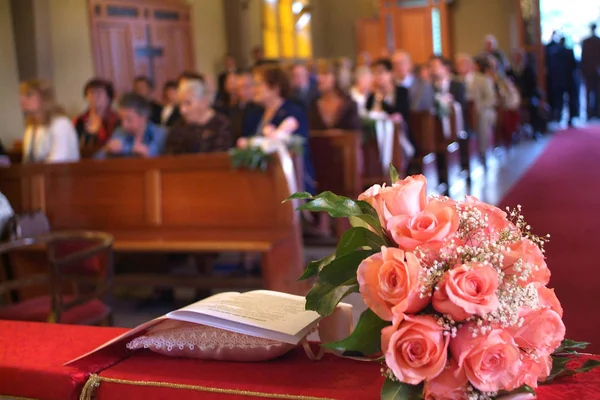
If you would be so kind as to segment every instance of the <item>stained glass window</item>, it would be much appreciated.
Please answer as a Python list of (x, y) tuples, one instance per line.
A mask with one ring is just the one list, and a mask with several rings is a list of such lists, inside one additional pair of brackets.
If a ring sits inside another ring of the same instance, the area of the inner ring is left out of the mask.
[(289, 59), (296, 58), (308, 58), (312, 56), (311, 30), (311, 14), (308, 5), (308, 0), (263, 0), (263, 36), (265, 55), (268, 58), (285, 58)]

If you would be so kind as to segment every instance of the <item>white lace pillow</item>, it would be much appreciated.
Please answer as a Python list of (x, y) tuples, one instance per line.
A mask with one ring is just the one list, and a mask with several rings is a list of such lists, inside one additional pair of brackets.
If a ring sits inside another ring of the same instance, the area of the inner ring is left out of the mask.
[(167, 356), (226, 361), (241, 361), (246, 362), (270, 360), (279, 357), (296, 347), (289, 344), (227, 331), (202, 325), (179, 321), (167, 320), (150, 330), (146, 335), (135, 338), (127, 344), (127, 348), (132, 350), (147, 349)]

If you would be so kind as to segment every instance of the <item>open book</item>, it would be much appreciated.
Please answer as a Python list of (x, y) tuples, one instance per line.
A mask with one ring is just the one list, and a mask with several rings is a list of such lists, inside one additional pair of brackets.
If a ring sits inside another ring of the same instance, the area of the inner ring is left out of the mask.
[(316, 325), (321, 316), (316, 312), (305, 310), (305, 297), (267, 290), (257, 290), (244, 293), (231, 292), (221, 293), (171, 312), (164, 316), (145, 323), (86, 354), (68, 362), (65, 365), (78, 361), (107, 347), (117, 342), (121, 343), (143, 334), (149, 329), (157, 325), (166, 319), (177, 320), (200, 324), (234, 332), (291, 344), (298, 344)]

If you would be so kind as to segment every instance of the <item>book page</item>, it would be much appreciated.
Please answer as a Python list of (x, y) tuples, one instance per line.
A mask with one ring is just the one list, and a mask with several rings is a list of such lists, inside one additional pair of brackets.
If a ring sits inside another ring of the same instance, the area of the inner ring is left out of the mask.
[[(317, 321), (320, 317), (315, 311), (305, 311), (305, 297), (264, 290), (258, 290), (235, 295), (215, 296), (168, 314), (167, 317), (177, 319), (178, 314), (186, 314), (193, 312), (222, 319), (224, 323), (227, 321), (282, 333), (293, 336), (298, 334)], [(198, 323), (209, 323), (198, 318)]]

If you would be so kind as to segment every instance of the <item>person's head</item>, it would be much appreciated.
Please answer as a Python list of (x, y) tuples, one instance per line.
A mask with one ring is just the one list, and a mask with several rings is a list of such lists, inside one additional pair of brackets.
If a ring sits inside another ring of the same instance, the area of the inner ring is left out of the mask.
[(291, 68), (291, 84), (292, 88), (297, 89), (304, 89), (308, 87), (310, 83), (310, 78), (308, 69), (306, 65), (301, 63), (296, 63)]
[(236, 93), (238, 98), (240, 102), (245, 103), (252, 101), (253, 95), (253, 76), (251, 71), (246, 70), (238, 72), (236, 79)]
[(404, 79), (412, 73), (413, 66), (410, 54), (404, 51), (398, 51), (394, 53), (392, 58), (393, 70), (395, 77), (399, 79)]
[(118, 104), (120, 117), (123, 130), (127, 133), (133, 135), (139, 135), (143, 134), (146, 128), (151, 110), (150, 104), (146, 98), (136, 93), (126, 93), (121, 98)]
[(260, 61), (264, 59), (264, 55), (263, 50), (261, 46), (255, 46), (252, 51), (252, 56), (255, 63)]
[(559, 41), (560, 45), (564, 46), (562, 47), (566, 46), (566, 39), (563, 35), (563, 37), (561, 37)]
[(316, 64), (317, 74), (318, 90), (323, 94), (333, 92), (342, 93), (338, 80), (339, 64), (333, 61), (329, 60), (321, 59), (323, 60), (318, 60)]
[(354, 76), (355, 81), (355, 85), (361, 93), (366, 93), (370, 91), (372, 87), (373, 81), (373, 77), (370, 68), (366, 66), (361, 66), (356, 69)]
[(255, 69), (254, 74), (254, 101), (259, 104), (266, 106), (275, 100), (288, 98), (290, 93), (290, 85), (288, 77), (286, 73), (279, 65), (273, 64), (267, 64)]
[(490, 67), (489, 58), (480, 56), (475, 59), (473, 65), (475, 71), (485, 74), (489, 72)]
[(423, 81), (427, 82), (431, 82), (432, 78), (432, 74), (429, 65), (425, 64), (419, 64), (421, 65), (416, 65), (414, 68), (414, 74), (418, 77)]
[(597, 24), (595, 23), (591, 23), (590, 26), (591, 35), (595, 35), (597, 28)]
[(439, 80), (444, 80), (449, 78), (451, 73), (451, 66), (450, 61), (440, 56), (435, 56), (430, 59), (429, 64), (429, 68), (432, 75), (434, 79)]
[(232, 95), (236, 95), (236, 89), (237, 85), (236, 81), (237, 77), (237, 73), (231, 72), (226, 75), (224, 83), (224, 89), (227, 94)]
[(163, 102), (166, 104), (177, 104), (177, 90), (178, 86), (177, 81), (173, 80), (169, 80), (164, 84), (163, 89)]
[(206, 84), (198, 80), (190, 80), (181, 84), (178, 89), (178, 99), (181, 113), (187, 123), (194, 122), (200, 122), (202, 118), (210, 108), (210, 94)]
[(372, 69), (374, 80), (374, 84), (377, 88), (382, 89), (386, 88), (393, 83), (392, 80), (392, 64), (390, 60), (386, 58), (381, 58), (372, 63)]
[(495, 74), (499, 72), (498, 63), (497, 59), (495, 57), (491, 56), (488, 56), (490, 57), (486, 57), (487, 61), (487, 67), (488, 73)]
[(133, 91), (139, 95), (149, 99), (152, 95), (152, 92), (154, 88), (154, 84), (150, 78), (146, 76), (139, 76), (134, 79), (133, 87)]
[(205, 82), (205, 76), (195, 71), (185, 71), (178, 77), (177, 82), (178, 86), (181, 85), (187, 81), (196, 81)]
[(364, 51), (359, 54), (357, 65), (360, 66), (365, 66), (370, 67), (371, 63), (371, 57), (369, 52), (365, 51)]
[(497, 48), (497, 40), (495, 36), (490, 34), (491, 35), (487, 35), (484, 39), (484, 50), (487, 52), (491, 52), (496, 50)]
[(236, 68), (236, 64), (237, 64), (234, 57), (230, 54), (226, 54), (224, 57), (223, 61), (225, 69), (229, 71), (237, 69)]
[(114, 96), (114, 90), (113, 86), (109, 81), (99, 78), (93, 78), (86, 83), (84, 87), (84, 98), (85, 98), (89, 108), (99, 112), (103, 112), (109, 107), (113, 100)]
[(511, 63), (516, 66), (520, 66), (524, 65), (525, 61), (525, 55), (523, 50), (521, 49), (514, 49), (511, 53)]
[(469, 55), (465, 53), (460, 53), (456, 55), (456, 68), (457, 72), (460, 76), (464, 76), (473, 71), (473, 58)]
[(53, 87), (49, 82), (37, 79), (33, 79), (20, 83), (20, 104), (26, 116), (27, 124), (39, 124), (44, 125), (48, 124), (53, 117), (59, 115), (64, 115), (64, 111), (57, 103)]

